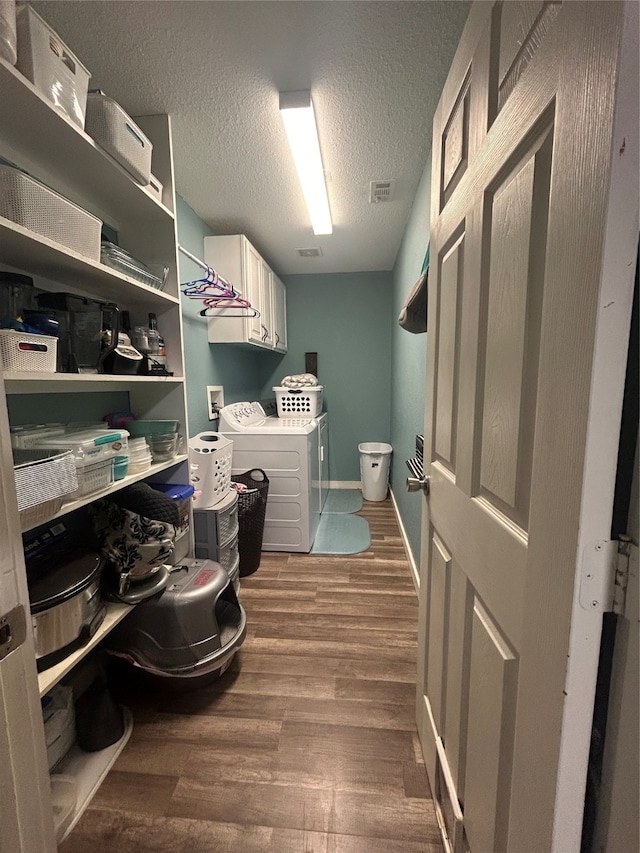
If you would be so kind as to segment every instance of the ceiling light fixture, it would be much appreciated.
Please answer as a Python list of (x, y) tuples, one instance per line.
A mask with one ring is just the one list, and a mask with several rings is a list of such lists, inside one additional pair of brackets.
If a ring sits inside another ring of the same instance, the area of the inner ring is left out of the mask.
[(327, 235), (332, 233), (332, 224), (318, 137), (310, 90), (279, 93), (279, 107), (313, 229), (314, 235)]

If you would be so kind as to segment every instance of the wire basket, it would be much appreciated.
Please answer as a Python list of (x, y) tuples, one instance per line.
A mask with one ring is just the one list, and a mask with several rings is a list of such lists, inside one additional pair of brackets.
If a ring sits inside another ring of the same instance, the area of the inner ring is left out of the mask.
[(246, 485), (247, 491), (238, 491), (238, 519), (239, 523), (238, 548), (240, 557), (239, 572), (241, 577), (249, 575), (256, 571), (259, 567), (262, 547), (269, 483), (266, 473), (261, 469), (253, 469), (242, 474), (232, 476), (232, 482)]
[(46, 521), (58, 512), (66, 497), (74, 493), (78, 487), (75, 461), (71, 451), (56, 453), (44, 450), (31, 449), (25, 450), (13, 449), (14, 475), (21, 528), (25, 530)]
[(272, 389), (276, 395), (277, 410), (279, 418), (298, 418), (305, 417), (312, 418), (316, 417), (322, 412), (323, 402), (323, 386), (317, 386), (298, 388), (292, 388), (277, 386)]

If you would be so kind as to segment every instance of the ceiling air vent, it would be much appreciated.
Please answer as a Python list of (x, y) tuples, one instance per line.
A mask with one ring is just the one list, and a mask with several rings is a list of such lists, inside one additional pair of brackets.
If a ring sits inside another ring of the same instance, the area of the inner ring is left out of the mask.
[(377, 203), (391, 200), (396, 182), (390, 179), (389, 181), (372, 181), (370, 185), (370, 203)]
[(298, 248), (294, 251), (296, 251), (300, 257), (307, 258), (322, 257), (322, 249), (315, 247), (313, 248)]

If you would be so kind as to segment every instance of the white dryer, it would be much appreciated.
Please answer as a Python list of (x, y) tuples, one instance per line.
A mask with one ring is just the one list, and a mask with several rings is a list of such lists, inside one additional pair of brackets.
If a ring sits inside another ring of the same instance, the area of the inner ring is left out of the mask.
[(266, 551), (309, 552), (313, 544), (328, 488), (328, 455), (326, 446), (327, 418), (325, 412), (313, 419), (268, 417), (258, 402), (240, 402), (223, 407), (220, 412), (219, 433), (233, 440), (232, 475), (256, 468), (262, 468), (270, 479), (262, 549)]

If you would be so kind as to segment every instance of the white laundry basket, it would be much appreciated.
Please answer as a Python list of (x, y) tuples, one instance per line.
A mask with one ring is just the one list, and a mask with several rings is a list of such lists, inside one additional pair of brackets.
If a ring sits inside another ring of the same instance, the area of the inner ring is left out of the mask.
[(370, 501), (382, 501), (386, 499), (387, 495), (390, 458), (392, 453), (392, 446), (386, 443), (376, 442), (359, 443), (361, 480), (363, 499)]

